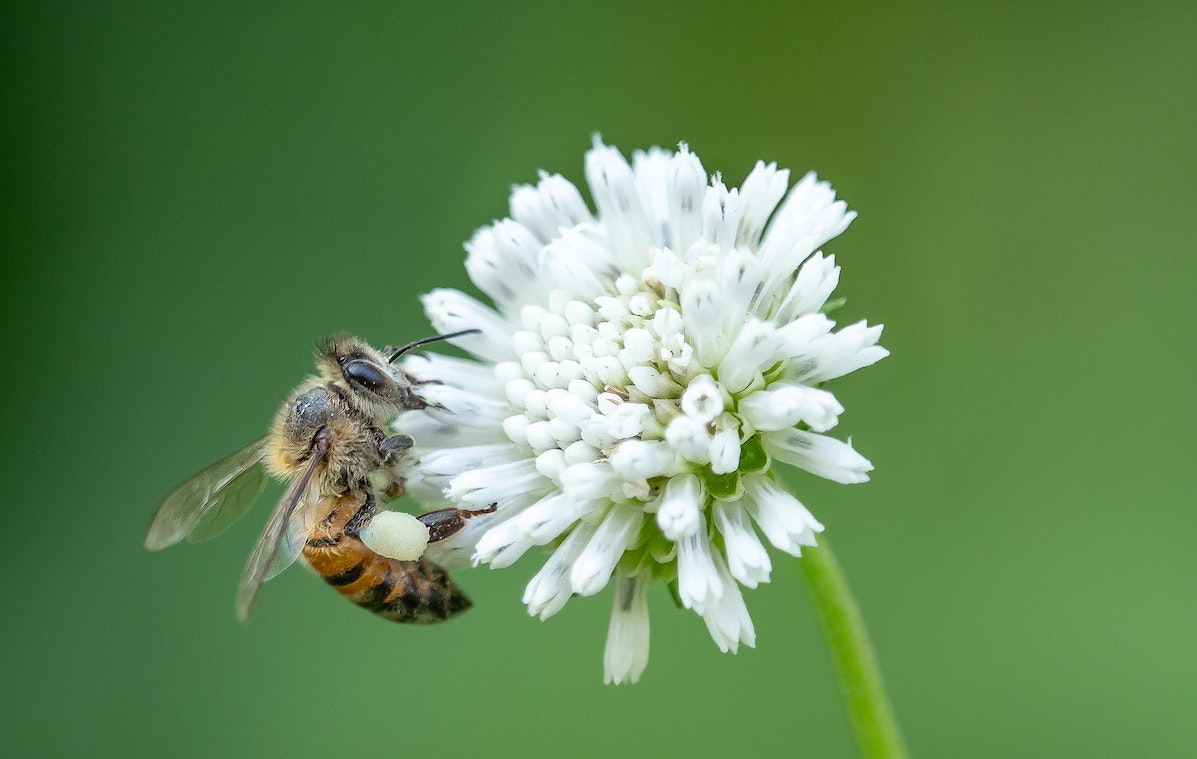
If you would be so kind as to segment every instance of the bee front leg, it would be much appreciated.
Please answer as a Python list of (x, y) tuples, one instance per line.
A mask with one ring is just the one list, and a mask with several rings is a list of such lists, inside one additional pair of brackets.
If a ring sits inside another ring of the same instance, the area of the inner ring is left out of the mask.
[(424, 513), (416, 517), (429, 528), (429, 542), (431, 543), (446, 539), (464, 528), (467, 519), (475, 516), (494, 512), (497, 508), (497, 504), (491, 504), (488, 508), (477, 510), (464, 510), (451, 507)]
[(387, 437), (383, 437), (381, 432), (377, 432), (379, 439), (377, 444), (380, 459), (383, 469), (388, 470), (391, 477), (390, 482), (386, 484), (383, 495), (388, 501), (397, 498), (405, 492), (405, 478), (398, 473), (398, 465), (407, 451), (415, 444), (411, 436), (403, 434), (398, 434)]
[(414, 446), (414, 440), (411, 436), (404, 434), (398, 434), (383, 438), (378, 443), (378, 451), (381, 459), (384, 464), (389, 465), (396, 462), (410, 449)]

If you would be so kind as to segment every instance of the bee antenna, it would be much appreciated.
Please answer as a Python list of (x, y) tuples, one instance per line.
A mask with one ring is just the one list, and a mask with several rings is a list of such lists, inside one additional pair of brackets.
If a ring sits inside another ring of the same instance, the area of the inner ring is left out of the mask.
[(450, 339), (464, 335), (475, 334), (481, 334), (481, 329), (472, 328), (455, 332), (438, 335), (421, 339), (407, 344), (394, 350), (388, 360), (388, 363), (393, 363), (400, 357), (414, 348), (428, 343)]

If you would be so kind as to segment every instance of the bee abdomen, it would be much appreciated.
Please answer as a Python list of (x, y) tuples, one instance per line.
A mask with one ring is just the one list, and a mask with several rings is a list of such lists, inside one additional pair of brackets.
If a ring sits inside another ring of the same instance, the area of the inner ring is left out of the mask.
[(385, 560), (397, 565), (389, 570), (378, 584), (351, 599), (360, 606), (393, 621), (419, 624), (434, 623), (446, 620), (470, 608), (472, 604), (444, 569), (422, 557), (414, 561), (401, 561)]
[(342, 534), (336, 542), (321, 538), (310, 539), (304, 547), (303, 554), (309, 565), (342, 595), (354, 603), (386, 619), (398, 622), (416, 624), (430, 624), (444, 621), (470, 608), (472, 604), (444, 569), (425, 558), (412, 561), (400, 561), (374, 553), (358, 539)]

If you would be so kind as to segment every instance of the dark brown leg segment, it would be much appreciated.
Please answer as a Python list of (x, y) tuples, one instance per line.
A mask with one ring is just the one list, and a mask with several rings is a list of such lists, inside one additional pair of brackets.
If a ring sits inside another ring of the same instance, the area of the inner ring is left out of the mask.
[(430, 536), (429, 541), (436, 542), (447, 538), (464, 528), (466, 520), (474, 516), (495, 512), (498, 504), (491, 504), (488, 508), (477, 510), (463, 510), (450, 507), (421, 514), (417, 518), (428, 527)]

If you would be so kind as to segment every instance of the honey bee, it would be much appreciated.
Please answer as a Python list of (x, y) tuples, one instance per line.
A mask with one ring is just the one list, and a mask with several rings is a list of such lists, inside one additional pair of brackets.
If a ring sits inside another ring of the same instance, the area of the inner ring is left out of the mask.
[[(346, 598), (389, 620), (421, 624), (445, 621), (472, 606), (446, 571), (421, 555), (424, 543), (417, 543), (416, 556), (385, 557), (362, 541), (377, 513), (377, 497), (394, 498), (404, 491), (399, 464), (414, 442), (410, 435), (386, 433), (385, 424), (403, 410), (435, 406), (418, 393), (420, 383), (393, 364), (401, 356), (419, 345), (477, 332), (464, 330), (377, 351), (358, 339), (339, 334), (317, 347), (317, 375), (300, 384), (278, 411), (268, 436), (199, 472), (168, 495), (154, 517), (144, 543), (149, 550), (159, 550), (185, 539), (195, 542), (212, 539), (245, 514), (264, 487), (268, 472), (290, 483), (251, 554), (239, 585), (236, 606), (238, 619), (248, 620), (262, 584), (300, 557)], [(428, 543), (446, 539), (464, 527), (467, 519), (495, 508), (479, 510), (441, 509), (415, 517), (428, 529)]]

